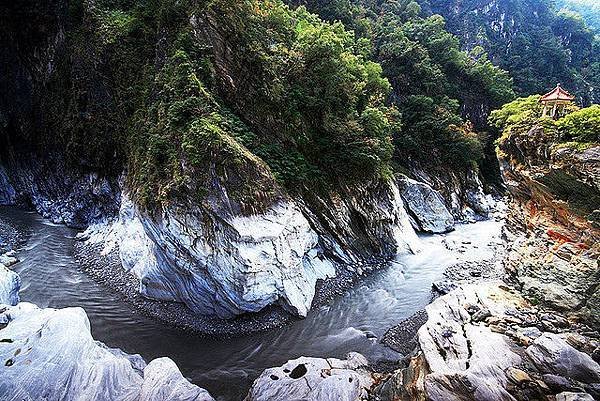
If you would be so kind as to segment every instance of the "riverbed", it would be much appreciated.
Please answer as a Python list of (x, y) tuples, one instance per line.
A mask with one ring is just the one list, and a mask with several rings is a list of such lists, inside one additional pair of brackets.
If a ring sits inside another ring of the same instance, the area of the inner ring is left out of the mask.
[(14, 268), (22, 278), (21, 300), (35, 303), (42, 307), (57, 307), (79, 306), (85, 309), (90, 319), (93, 337), (111, 347), (117, 347), (129, 353), (139, 353), (148, 361), (157, 357), (168, 356), (176, 362), (185, 376), (198, 385), (207, 389), (219, 401), (242, 401), (254, 379), (266, 368), (279, 365), (298, 356), (343, 357), (347, 352), (356, 351), (362, 353), (372, 362), (397, 359), (399, 354), (380, 344), (378, 339), (392, 326), (425, 307), (432, 298), (431, 283), (441, 279), (446, 268), (458, 262), (488, 260), (494, 256), (494, 250), (500, 243), (501, 222), (490, 220), (459, 226), (450, 234), (420, 236), (421, 251), (415, 255), (407, 254), (399, 255), (385, 267), (371, 274), (348, 292), (316, 310), (311, 311), (307, 317), (282, 328), (238, 338), (218, 340), (202, 338), (171, 329), (144, 316), (108, 289), (98, 284), (81, 271), (73, 255), (73, 246), (77, 232), (66, 227), (48, 222), (35, 213), (11, 207), (0, 207), (0, 218), (9, 222), (26, 234), (27, 241), (17, 250), (20, 261)]

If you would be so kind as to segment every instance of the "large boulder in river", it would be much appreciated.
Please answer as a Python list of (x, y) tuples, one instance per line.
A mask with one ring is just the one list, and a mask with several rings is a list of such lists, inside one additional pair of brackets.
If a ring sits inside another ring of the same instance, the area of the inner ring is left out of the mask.
[(443, 197), (440, 193), (427, 184), (404, 177), (398, 179), (398, 185), (403, 199), (410, 214), (416, 223), (418, 230), (431, 233), (444, 233), (454, 229), (455, 221), (452, 215), (445, 206)]
[(350, 353), (345, 361), (333, 358), (324, 359), (303, 357), (289, 361), (281, 367), (266, 369), (255, 382), (245, 400), (246, 401), (359, 401), (367, 398), (369, 389), (373, 386), (374, 381), (370, 373), (360, 368), (368, 364), (364, 356), (357, 353)]
[(11, 305), (16, 305), (19, 301), (19, 291), (21, 283), (20, 278), (18, 274), (8, 269), (4, 264), (0, 263), (0, 304)]
[(8, 324), (0, 333), (0, 399), (10, 401), (22, 400), (75, 401), (214, 401), (207, 391), (192, 384), (183, 377), (174, 363), (168, 358), (157, 359), (146, 365), (140, 356), (130, 356), (118, 350), (108, 348), (92, 338), (88, 318), (82, 308), (42, 309), (30, 303), (21, 303), (16, 306), (6, 308), (0, 315), (0, 319)]

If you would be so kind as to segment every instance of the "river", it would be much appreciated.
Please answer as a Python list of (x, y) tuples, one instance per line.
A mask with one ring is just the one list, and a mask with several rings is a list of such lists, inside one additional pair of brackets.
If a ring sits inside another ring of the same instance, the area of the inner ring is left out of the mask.
[(168, 356), (176, 362), (185, 376), (198, 385), (207, 389), (219, 401), (238, 401), (243, 399), (254, 379), (266, 368), (280, 365), (299, 356), (342, 357), (349, 351), (362, 352), (371, 362), (396, 358), (397, 354), (378, 343), (377, 339), (365, 333), (370, 332), (379, 337), (389, 328), (426, 306), (431, 299), (431, 283), (442, 278), (445, 268), (456, 262), (489, 259), (500, 240), (501, 223), (493, 220), (458, 226), (455, 231), (446, 235), (429, 235), (420, 237), (422, 251), (415, 255), (400, 255), (386, 267), (370, 275), (344, 295), (309, 313), (308, 317), (283, 328), (239, 338), (219, 340), (209, 340), (170, 329), (142, 315), (108, 290), (95, 282), (79, 269), (73, 257), (74, 230), (46, 221), (36, 214), (11, 207), (0, 207), (0, 216), (27, 234), (27, 242), (17, 250), (20, 261), (14, 268), (22, 278), (21, 300), (34, 303), (42, 307), (61, 307), (76, 306), (84, 308), (89, 317), (94, 338), (112, 347), (117, 347), (129, 353), (139, 353), (148, 361), (157, 357)]

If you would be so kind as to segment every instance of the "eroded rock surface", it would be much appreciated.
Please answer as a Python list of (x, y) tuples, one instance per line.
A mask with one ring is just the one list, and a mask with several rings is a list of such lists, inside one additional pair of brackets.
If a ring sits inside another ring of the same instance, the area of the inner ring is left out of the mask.
[(20, 278), (18, 274), (10, 270), (4, 265), (0, 262), (0, 304), (12, 305), (16, 305), (19, 301), (19, 293), (21, 282)]
[(118, 350), (110, 349), (92, 338), (88, 319), (82, 308), (42, 309), (30, 303), (21, 303), (15, 306), (5, 308), (0, 314), (0, 319), (8, 324), (0, 332), (0, 398), (4, 400), (61, 400), (84, 401), (94, 400), (135, 401), (215, 401), (207, 392), (184, 379), (175, 364), (169, 358), (159, 358), (146, 365), (140, 356), (130, 356)]
[(281, 367), (266, 369), (254, 383), (245, 401), (291, 401), (295, 400), (314, 401), (358, 401), (366, 399), (369, 389), (375, 384), (371, 373), (363, 369), (368, 363), (364, 357), (357, 353), (350, 353), (345, 360), (341, 360), (333, 358), (324, 359), (303, 357), (289, 361)]
[[(105, 244), (103, 253), (118, 252), (124, 267), (138, 278), (140, 283), (139, 292), (152, 299), (183, 302), (196, 313), (229, 318), (248, 312), (257, 312), (272, 304), (278, 304), (295, 315), (306, 316), (313, 300), (317, 280), (330, 278), (336, 275), (335, 263), (351, 264), (350, 268), (360, 269), (368, 253), (374, 249), (383, 257), (389, 257), (399, 250), (408, 251), (416, 248), (418, 240), (404, 209), (397, 187), (391, 183), (382, 186), (376, 194), (365, 194), (355, 198), (349, 197), (335, 207), (326, 203), (318, 216), (291, 200), (280, 200), (262, 212), (246, 216), (225, 212), (221, 202), (218, 209), (195, 205), (171, 205), (160, 214), (151, 216), (142, 212), (123, 194), (119, 219), (112, 223), (92, 226), (83, 236), (91, 244)], [(322, 225), (322, 221), (331, 222), (331, 226)]]
[(512, 196), (507, 227), (511, 247), (505, 266), (525, 295), (531, 300), (542, 303), (572, 316), (585, 318), (596, 327), (600, 327), (600, 233), (597, 217), (600, 204), (600, 148), (596, 146), (582, 150), (561, 145), (559, 140), (539, 126), (533, 126), (529, 131), (522, 133), (515, 132), (501, 141), (499, 156), (505, 181)]
[(408, 366), (393, 373), (374, 393), (383, 399), (407, 400), (533, 400), (552, 399), (587, 400), (596, 395), (600, 380), (598, 374), (600, 367), (593, 357), (600, 344), (598, 334), (585, 325), (572, 324), (561, 315), (533, 306), (516, 291), (498, 283), (481, 283), (461, 286), (436, 300), (427, 307), (428, 319), (418, 332), (419, 347)]

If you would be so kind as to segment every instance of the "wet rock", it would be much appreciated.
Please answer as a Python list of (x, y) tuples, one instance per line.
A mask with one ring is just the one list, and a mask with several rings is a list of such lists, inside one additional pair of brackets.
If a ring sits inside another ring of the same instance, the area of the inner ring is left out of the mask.
[(409, 212), (418, 225), (415, 227), (421, 231), (432, 233), (444, 233), (453, 230), (455, 222), (453, 217), (445, 206), (443, 196), (427, 184), (403, 177), (398, 180), (398, 185), (400, 192)]
[(11, 305), (16, 305), (19, 301), (19, 292), (21, 284), (20, 278), (18, 274), (10, 270), (0, 263), (0, 304)]
[(531, 358), (537, 367), (542, 371), (568, 377), (586, 383), (600, 382), (600, 365), (593, 360), (590, 356), (577, 350), (571, 346), (557, 334), (545, 333), (535, 340), (526, 350), (527, 355)]
[(3, 265), (8, 268), (9, 267), (13, 266), (14, 264), (18, 263), (18, 259), (12, 255), (14, 254), (9, 252), (4, 254), (0, 255), (0, 265)]
[(544, 374), (542, 377), (543, 380), (549, 388), (556, 393), (560, 392), (569, 391), (579, 392), (584, 390), (580, 386), (569, 379), (559, 375), (549, 374)]
[(355, 353), (349, 353), (346, 360), (314, 358), (303, 357), (289, 361), (281, 367), (266, 369), (253, 384), (247, 396), (244, 401), (286, 401), (295, 400), (318, 401), (359, 401), (365, 399), (368, 395), (367, 390), (373, 386), (374, 381), (370, 373), (362, 368), (369, 363), (362, 355)]
[(206, 391), (186, 381), (173, 362), (167, 358), (160, 358), (146, 366), (141, 357), (131, 357), (118, 350), (111, 350), (92, 338), (88, 319), (82, 308), (42, 309), (30, 303), (21, 303), (4, 310), (0, 315), (9, 323), (1, 331), (0, 337), (4, 340), (0, 349), (0, 374), (2, 378), (0, 393), (11, 395), (11, 399), (46, 400), (66, 399), (76, 401), (98, 400), (117, 401), (215, 401)]
[(590, 395), (586, 393), (563, 392), (556, 395), (556, 401), (594, 401), (593, 397)]

